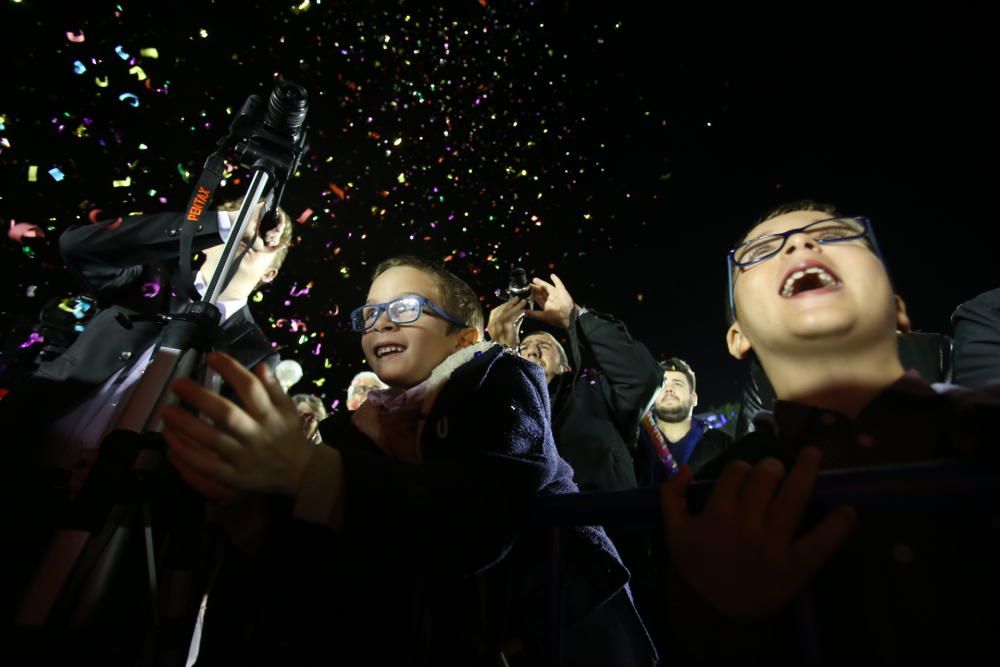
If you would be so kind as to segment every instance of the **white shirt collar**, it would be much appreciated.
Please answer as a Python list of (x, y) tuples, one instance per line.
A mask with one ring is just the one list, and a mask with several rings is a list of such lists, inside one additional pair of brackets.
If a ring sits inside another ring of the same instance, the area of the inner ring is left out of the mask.
[[(218, 307), (221, 313), (221, 319), (220, 324), (225, 321), (232, 315), (247, 305), (247, 299), (228, 299), (217, 301), (215, 305)], [(199, 270), (195, 280), (194, 286), (199, 295), (203, 296), (207, 290), (207, 283)]]

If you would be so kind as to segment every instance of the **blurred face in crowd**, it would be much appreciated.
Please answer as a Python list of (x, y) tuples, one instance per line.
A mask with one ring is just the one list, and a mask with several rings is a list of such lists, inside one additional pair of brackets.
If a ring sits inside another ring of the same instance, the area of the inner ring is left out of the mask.
[(386, 385), (380, 382), (372, 375), (357, 378), (352, 382), (348, 389), (347, 407), (349, 411), (357, 410), (365, 401), (369, 392), (373, 390), (378, 390), (386, 388)]
[(521, 343), (519, 349), (520, 356), (541, 366), (545, 374), (547, 382), (551, 382), (555, 376), (567, 371), (569, 367), (563, 363), (558, 342), (549, 334), (540, 332), (526, 336)]
[(675, 423), (684, 421), (691, 417), (693, 409), (697, 404), (697, 394), (693, 392), (684, 373), (675, 371), (665, 371), (664, 376), (664, 385), (654, 405), (654, 415), (663, 421)]
[(304, 434), (308, 439), (312, 439), (318, 430), (319, 417), (310, 405), (304, 401), (296, 402), (296, 407), (302, 426)]

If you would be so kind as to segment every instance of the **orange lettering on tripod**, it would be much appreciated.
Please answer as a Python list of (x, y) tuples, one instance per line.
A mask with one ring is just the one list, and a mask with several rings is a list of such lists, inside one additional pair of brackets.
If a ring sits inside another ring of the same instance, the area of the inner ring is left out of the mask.
[(186, 219), (190, 221), (197, 221), (208, 202), (211, 192), (203, 187), (199, 187), (199, 190), (196, 194), (193, 202), (187, 214)]

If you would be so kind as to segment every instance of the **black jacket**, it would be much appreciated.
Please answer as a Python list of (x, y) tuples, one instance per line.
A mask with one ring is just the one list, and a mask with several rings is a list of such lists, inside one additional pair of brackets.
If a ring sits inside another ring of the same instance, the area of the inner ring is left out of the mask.
[(958, 307), (952, 317), (954, 337), (954, 382), (959, 385), (970, 387), (981, 387), (991, 382), (1000, 382), (1000, 287), (983, 293)]
[(580, 315), (574, 314), (569, 329), (570, 348), (567, 352), (573, 370), (553, 379), (549, 386), (553, 407), (553, 430), (559, 452), (574, 469), (574, 479), (582, 491), (608, 491), (635, 488), (638, 482), (634, 463), (640, 418), (654, 398), (662, 382), (662, 373), (648, 349), (633, 338), (623, 323), (593, 311), (587, 311)]
[[(72, 227), (60, 237), (60, 249), (67, 266), (81, 278), (86, 288), (97, 300), (101, 310), (64, 354), (43, 364), (0, 402), (0, 425), (48, 423), (66, 413), (106, 380), (154, 343), (162, 327), (150, 322), (135, 322), (130, 330), (115, 320), (121, 313), (149, 315), (177, 310), (187, 300), (180, 296), (184, 291), (176, 277), (179, 248), (179, 236), (183, 218), (180, 213), (162, 213)], [(221, 328), (229, 353), (248, 367), (264, 361), (275, 365), (277, 357), (263, 333), (256, 324), (248, 307), (244, 306), (225, 321)], [(209, 215), (196, 233), (193, 246), (198, 252), (221, 243), (216, 216)]]
[[(250, 556), (231, 551), (210, 597), (200, 664), (341, 664), (400, 665), (495, 665), (502, 642), (514, 634), (530, 645), (544, 640), (546, 560), (540, 528), (526, 525), (526, 513), (535, 495), (574, 492), (570, 469), (557, 455), (550, 432), (544, 379), (537, 367), (495, 346), (455, 369), (424, 422), (419, 465), (393, 459), (350, 424), (349, 414), (336, 415), (322, 424), (324, 446), (336, 447), (343, 457), (344, 523), (339, 535), (325, 527), (289, 519), (286, 508), (275, 507), (273, 527), (260, 553)], [(627, 575), (603, 530), (582, 526), (566, 532), (567, 580), (566, 621), (576, 645), (596, 641), (583, 660), (570, 647), (570, 665), (651, 665), (653, 652), (636, 613), (625, 593)], [(610, 614), (582, 639), (572, 634), (573, 628), (605, 610)]]

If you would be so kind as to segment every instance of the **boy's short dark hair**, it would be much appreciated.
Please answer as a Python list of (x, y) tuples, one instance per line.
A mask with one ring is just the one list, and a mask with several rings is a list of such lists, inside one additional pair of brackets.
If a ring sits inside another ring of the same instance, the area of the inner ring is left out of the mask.
[(664, 372), (678, 372), (683, 374), (687, 380), (691, 393), (695, 392), (696, 388), (696, 381), (694, 372), (686, 362), (678, 358), (670, 358), (658, 364)]
[[(438, 305), (448, 313), (468, 326), (476, 329), (482, 335), (486, 323), (478, 297), (468, 284), (441, 265), (419, 257), (410, 255), (401, 255), (383, 261), (377, 265), (372, 276), (372, 281), (389, 269), (397, 267), (411, 267), (430, 275), (437, 285), (442, 302)], [(449, 323), (447, 333), (452, 333), (458, 329), (456, 325)]]

